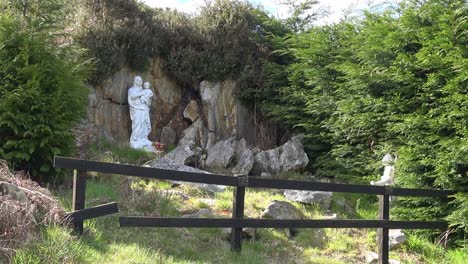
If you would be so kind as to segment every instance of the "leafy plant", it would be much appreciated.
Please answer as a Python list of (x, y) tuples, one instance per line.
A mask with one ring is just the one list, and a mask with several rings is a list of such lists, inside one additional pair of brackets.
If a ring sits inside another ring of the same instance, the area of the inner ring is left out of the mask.
[(10, 162), (15, 170), (22, 169), (28, 170), (34, 178), (42, 181), (53, 175), (52, 160), (55, 155), (66, 155), (71, 152), (74, 138), (70, 130), (77, 120), (84, 114), (87, 90), (84, 83), (87, 78), (91, 68), (89, 63), (82, 57), (83, 50), (73, 44), (65, 33), (63, 22), (66, 18), (64, 1), (58, 0), (52, 1), (30, 1), (28, 6), (21, 5), (22, 1), (12, 1), (13, 5), (6, 6), (4, 11), (0, 15), (0, 99), (0, 157)]

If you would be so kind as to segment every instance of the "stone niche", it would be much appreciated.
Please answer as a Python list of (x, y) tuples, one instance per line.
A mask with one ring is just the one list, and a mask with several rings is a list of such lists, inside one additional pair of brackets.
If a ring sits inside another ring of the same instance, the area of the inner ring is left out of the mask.
[(148, 139), (155, 141), (159, 139), (162, 127), (170, 123), (171, 127), (176, 131), (185, 129), (183, 122), (175, 122), (182, 118), (173, 118), (179, 114), (178, 112), (182, 99), (182, 88), (173, 80), (162, 71), (161, 63), (159, 59), (154, 59), (146, 72), (142, 73), (133, 71), (128, 67), (124, 67), (99, 85), (91, 88), (91, 92), (88, 97), (88, 120), (96, 125), (99, 129), (103, 129), (117, 141), (125, 141), (129, 139), (131, 131), (131, 124), (127, 99), (128, 90), (133, 84), (133, 80), (136, 75), (141, 76), (145, 82), (149, 82), (155, 96), (151, 106), (151, 111), (152, 131)]
[(144, 82), (150, 82), (154, 95), (150, 111), (152, 131), (148, 138), (153, 141), (161, 141), (166, 144), (177, 145), (180, 139), (185, 135), (184, 131), (187, 127), (196, 125), (201, 126), (200, 130), (207, 133), (204, 147), (210, 147), (220, 140), (228, 138), (235, 134), (238, 139), (244, 138), (249, 145), (257, 145), (264, 148), (273, 146), (276, 142), (277, 137), (276, 128), (258, 116), (252, 109), (248, 109), (239, 102), (236, 97), (237, 82), (233, 80), (228, 80), (216, 82), (204, 81), (195, 84), (191, 87), (181, 87), (176, 80), (170, 78), (162, 69), (161, 59), (155, 58), (148, 69), (144, 73), (132, 71), (129, 67), (124, 67), (113, 75), (95, 87), (90, 88), (91, 92), (88, 97), (88, 121), (95, 125), (103, 134), (108, 135), (118, 142), (128, 141), (131, 133), (131, 124), (127, 99), (128, 90), (133, 84), (134, 77), (138, 75), (142, 77)]

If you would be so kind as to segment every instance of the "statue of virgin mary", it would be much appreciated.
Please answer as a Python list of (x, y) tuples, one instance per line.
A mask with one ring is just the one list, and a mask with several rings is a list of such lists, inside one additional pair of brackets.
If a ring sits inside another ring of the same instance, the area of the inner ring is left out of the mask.
[(150, 101), (146, 98), (148, 93), (143, 90), (142, 86), (143, 82), (141, 76), (137, 76), (134, 78), (134, 82), (133, 86), (129, 88), (128, 93), (128, 101), (130, 109), (130, 116), (132, 123), (132, 131), (130, 139), (130, 146), (135, 149), (144, 149), (150, 151), (156, 151), (150, 140), (148, 140), (148, 136), (151, 131), (151, 126), (149, 118), (149, 107)]

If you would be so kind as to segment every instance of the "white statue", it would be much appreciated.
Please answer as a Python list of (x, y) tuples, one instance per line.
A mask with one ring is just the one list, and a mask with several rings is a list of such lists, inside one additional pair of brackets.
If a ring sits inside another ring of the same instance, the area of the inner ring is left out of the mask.
[(148, 136), (151, 131), (151, 125), (149, 112), (150, 110), (151, 98), (153, 95), (152, 91), (149, 88), (149, 83), (145, 83), (145, 89), (142, 88), (142, 84), (143, 82), (141, 76), (136, 76), (134, 79), (134, 83), (132, 87), (128, 90), (128, 101), (130, 109), (130, 116), (132, 123), (132, 131), (130, 139), (130, 146), (135, 149), (144, 149), (150, 151), (154, 151), (156, 150), (150, 140), (148, 140)]
[(382, 164), (385, 166), (383, 175), (379, 181), (375, 182), (376, 181), (371, 181), (370, 185), (378, 185), (382, 186), (387, 185), (394, 185), (394, 178), (395, 170), (393, 165), (396, 159), (393, 158), (391, 154), (386, 154), (382, 160)]

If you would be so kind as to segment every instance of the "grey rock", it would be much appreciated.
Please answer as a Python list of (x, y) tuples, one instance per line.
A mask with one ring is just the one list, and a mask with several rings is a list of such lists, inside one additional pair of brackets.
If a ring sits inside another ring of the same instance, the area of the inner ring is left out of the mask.
[[(241, 234), (242, 239), (251, 239), (255, 240), (258, 239), (257, 229), (253, 228), (243, 228)], [(223, 238), (230, 240), (231, 236), (231, 228), (222, 228), (221, 233)]]
[(189, 145), (179, 145), (179, 146), (164, 156), (165, 158), (173, 161), (176, 163), (184, 165), (191, 164), (198, 164), (200, 161), (201, 154), (201, 150), (200, 148)]
[(194, 122), (198, 119), (199, 115), (198, 110), (198, 105), (196, 101), (195, 100), (191, 100), (184, 110), (183, 113), (184, 118), (186, 118)]
[(399, 247), (407, 241), (406, 235), (403, 233), (401, 229), (393, 229), (389, 230), (389, 245), (390, 249), (394, 249)]
[(262, 171), (263, 172), (267, 172), (272, 174), (276, 174), (280, 172), (281, 170), (279, 159), (280, 154), (279, 149), (279, 148), (269, 150), (263, 151), (258, 152), (254, 157), (254, 164), (252, 169), (251, 172), (253, 175), (260, 175)]
[(365, 258), (365, 262), (370, 264), (374, 264), (378, 263), (378, 254), (374, 252), (366, 252)]
[(260, 175), (261, 178), (271, 178), (272, 176), (270, 173), (266, 172), (262, 172)]
[(311, 204), (319, 204), (323, 206), (325, 208), (329, 208), (331, 204), (332, 198), (332, 192), (312, 191), (290, 190), (284, 190), (283, 193), (287, 199), (298, 202), (302, 203)]
[(161, 143), (166, 145), (175, 144), (176, 140), (176, 131), (170, 127), (168, 126), (166, 126), (162, 128), (160, 140)]
[(0, 182), (0, 196), (8, 196), (9, 199), (17, 201), (21, 203), (27, 203), (30, 201), (29, 200), (24, 192), (19, 188), (15, 185), (10, 183), (4, 182)]
[[(267, 207), (262, 213), (260, 218), (273, 219), (303, 219), (305, 218), (301, 211), (300, 211), (293, 205), (287, 202), (274, 200)], [(292, 228), (285, 229), (287, 237), (294, 237), (297, 233), (297, 229)]]
[[(163, 169), (170, 170), (182, 171), (198, 173), (210, 174), (212, 173), (195, 168), (182, 164), (176, 162), (170, 159), (169, 160), (166, 156), (159, 159), (153, 160), (148, 162), (144, 164), (144, 166)], [(226, 188), (226, 186), (210, 184), (194, 183), (190, 182), (170, 181), (176, 184), (184, 184), (193, 186), (202, 190), (210, 194), (215, 194), (215, 193), (224, 191)]]
[(260, 218), (273, 219), (304, 219), (304, 216), (301, 211), (300, 211), (293, 205), (292, 204), (285, 201), (281, 201), (273, 200), (262, 213)]
[(207, 208), (203, 208), (196, 212), (197, 213), (184, 215), (183, 214), (182, 218), (208, 218), (213, 216), (214, 215), (212, 210)]
[(309, 162), (307, 155), (304, 150), (302, 143), (303, 135), (301, 134), (293, 137), (281, 147), (281, 154), (279, 158), (281, 169), (282, 172), (291, 171), (306, 167)]
[(211, 168), (227, 168), (231, 164), (234, 159), (235, 151), (235, 141), (232, 139), (223, 140), (218, 142), (208, 151), (208, 155), (204, 166)]
[(179, 142), (179, 146), (184, 145), (205, 147), (206, 146), (207, 136), (208, 131), (204, 128), (203, 123), (201, 119), (199, 119), (186, 129), (182, 132), (182, 136)]
[(254, 162), (254, 158), (252, 152), (248, 149), (246, 149), (242, 154), (236, 166), (233, 168), (232, 173), (235, 175), (248, 175), (253, 166)]
[(231, 80), (227, 80), (222, 82), (218, 82), (202, 81), (200, 84), (200, 94), (202, 101), (204, 111), (203, 112), (207, 125), (208, 130), (213, 132), (219, 138), (226, 138), (230, 136), (233, 129), (236, 129), (238, 124), (238, 108), (241, 106), (235, 96), (237, 83)]
[(166, 156), (161, 158), (149, 161), (144, 164), (144, 166), (149, 167), (162, 169), (169, 170), (182, 171), (189, 172), (202, 173), (209, 174), (211, 173), (195, 168), (176, 162), (175, 161), (170, 159)]
[(257, 175), (261, 175), (262, 172), (267, 172), (273, 174), (295, 170), (306, 167), (309, 161), (308, 157), (303, 148), (302, 141), (303, 135), (297, 135), (292, 138), (283, 145), (274, 149), (260, 151), (256, 149), (252, 150), (252, 152), (254, 155), (254, 164), (250, 174)]

